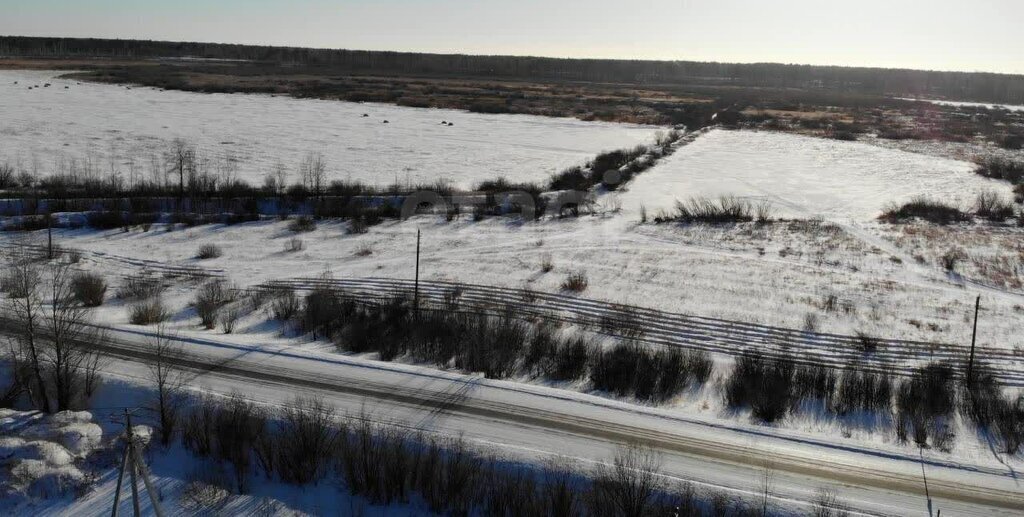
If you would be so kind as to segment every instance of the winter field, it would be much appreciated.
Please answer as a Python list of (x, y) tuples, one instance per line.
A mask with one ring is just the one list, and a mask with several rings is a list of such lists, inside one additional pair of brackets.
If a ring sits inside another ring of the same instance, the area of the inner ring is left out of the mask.
[(903, 98), (903, 100), (909, 100), (932, 103), (938, 105), (953, 106), (973, 108), (981, 107), (989, 109), (1003, 109), (1011, 111), (1024, 111), (1024, 106), (1014, 105), (1004, 105), (970, 102), (927, 99)]
[[(752, 451), (770, 449), (811, 464), (815, 456), (862, 468), (919, 475), (925, 454), (940, 486), (960, 480), (1011, 492), (1023, 490), (1016, 476), (1024, 459), (996, 451), (993, 440), (956, 412), (944, 424), (950, 441), (922, 452), (894, 437), (892, 416), (858, 410), (839, 416), (811, 403), (766, 426), (747, 410), (727, 406), (722, 392), (742, 346), (693, 336), (693, 345), (711, 351), (712, 376), (658, 404), (597, 389), (585, 377), (559, 382), (520, 371), (499, 380), (446, 365), (428, 366), (407, 355), (384, 362), (377, 352), (351, 352), (275, 318), (267, 305), (248, 304), (252, 290), (276, 282), (299, 287), (302, 295), (318, 281), (410, 280), (415, 274), (417, 231), (422, 234), (419, 279), (557, 294), (584, 307), (593, 300), (707, 319), (739, 336), (745, 324), (805, 333), (801, 346), (836, 363), (861, 352), (820, 348), (815, 338), (828, 334), (931, 343), (877, 354), (899, 357), (890, 370), (904, 372), (970, 344), (975, 297), (981, 295), (978, 347), (998, 356), (997, 371), (1019, 380), (1024, 372), (1024, 227), (973, 222), (940, 227), (922, 222), (894, 225), (877, 221), (884, 209), (922, 195), (968, 209), (982, 191), (1011, 199), (1010, 184), (980, 177), (968, 161), (871, 145), (778, 133), (716, 130), (706, 131), (616, 192), (598, 191), (590, 214), (525, 222), (513, 218), (423, 215), (373, 225), (360, 234), (347, 221), (321, 220), (298, 232), (292, 221), (266, 218), (257, 222), (188, 226), (162, 223), (127, 230), (54, 229), (53, 241), (75, 261), (74, 269), (101, 275), (111, 284), (106, 303), (88, 311), (93, 321), (137, 348), (148, 347), (157, 327), (130, 323), (131, 302), (113, 295), (134, 276), (160, 277), (167, 316), (162, 328), (212, 363), (295, 373), (293, 377), (393, 386), (441, 398), (465, 412), (373, 402), (374, 398), (306, 386), (351, 415), (366, 409), (430, 433), (458, 434), (496, 454), (539, 465), (558, 454), (583, 462), (607, 461), (615, 451), (606, 440), (489, 419), (481, 407), (504, 406), (532, 415), (543, 409), (597, 420), (610, 428), (638, 426), (668, 441), (717, 435), (724, 445)], [(657, 128), (522, 116), (502, 116), (249, 95), (207, 95), (61, 81), (48, 72), (0, 72), (0, 113), (0, 160), (109, 170), (111, 161), (146, 175), (174, 137), (187, 137), (227, 173), (257, 184), (279, 161), (291, 169), (310, 150), (324, 153), (332, 177), (376, 184), (446, 180), (467, 187), (480, 180), (540, 181), (564, 167), (581, 164), (600, 151), (650, 142)], [(62, 493), (55, 479), (80, 484), (86, 475), (74, 463), (118, 428), (109, 417), (71, 414), (43, 424), (27, 413), (1, 412), (0, 461), (21, 462), (8, 507), (66, 514), (65, 501), (40, 502), (39, 494)], [(337, 497), (325, 486), (302, 490), (259, 479), (252, 496), (223, 497), (226, 513), (322, 513)], [(707, 224), (653, 221), (687, 199), (722, 196), (769, 204), (775, 221)], [(724, 462), (701, 473), (701, 456), (674, 453), (666, 457), (665, 475), (756, 498), (758, 487), (751, 469)], [(192, 513), (198, 475), (188, 453), (178, 445), (152, 451), (154, 474), (173, 499), (174, 514)], [(187, 389), (221, 397), (240, 390), (253, 402), (280, 407), (293, 394), (286, 386), (216, 371), (197, 373)], [(99, 407), (131, 405), (150, 395), (148, 369), (137, 361), (119, 359), (106, 366), (107, 383), (94, 402)], [(211, 330), (200, 326), (195, 299), (213, 278), (239, 293), (223, 310), (239, 311), (228, 336), (220, 319)], [(857, 509), (868, 514), (906, 515), (917, 501), (903, 492), (847, 487)], [(773, 506), (781, 514), (805, 514), (812, 489), (791, 473), (780, 477)], [(72, 508), (83, 514), (102, 513), (110, 505), (114, 471), (109, 468)], [(2, 252), (46, 243), (45, 232), (0, 232)], [(622, 341), (587, 326), (565, 322), (557, 332), (592, 336), (603, 350)], [(359, 512), (400, 514), (423, 505), (379, 507), (351, 497)], [(565, 287), (573, 277), (584, 279), (582, 289)], [(985, 513), (965, 503), (951, 511)], [(947, 257), (955, 247), (958, 263), (948, 268)], [(1011, 384), (1004, 393), (1018, 395), (1022, 384)], [(199, 259), (202, 247), (218, 251)], [(55, 214), (65, 222), (79, 214)]]
[(59, 72), (1, 70), (0, 83), (0, 161), (19, 165), (19, 169), (87, 173), (105, 177), (115, 167), (127, 182), (133, 174), (146, 179), (164, 179), (161, 159), (176, 137), (196, 146), (209, 172), (224, 179), (240, 179), (256, 185), (279, 164), (291, 173), (288, 183), (299, 181), (294, 171), (307, 152), (322, 153), (327, 163), (327, 180), (352, 180), (374, 185), (433, 183), (443, 179), (467, 189), (479, 181), (503, 177), (514, 182), (546, 180), (551, 173), (579, 163), (602, 151), (630, 147), (653, 140), (656, 127), (518, 115), (498, 116), (455, 111), (258, 95), (204, 94), (78, 82), (57, 78)]
[(975, 164), (919, 154), (890, 150), (871, 145), (779, 133), (713, 130), (682, 149), (651, 171), (638, 177), (623, 197), (623, 207), (633, 213), (643, 204), (652, 215), (662, 210), (673, 210), (675, 201), (695, 196), (714, 197), (728, 195), (770, 201), (779, 217), (865, 222), (875, 219), (888, 204), (904, 202), (916, 196), (929, 196), (963, 205), (970, 205), (979, 191), (995, 189), (1009, 198), (1011, 189), (1007, 183), (981, 177), (974, 173)]

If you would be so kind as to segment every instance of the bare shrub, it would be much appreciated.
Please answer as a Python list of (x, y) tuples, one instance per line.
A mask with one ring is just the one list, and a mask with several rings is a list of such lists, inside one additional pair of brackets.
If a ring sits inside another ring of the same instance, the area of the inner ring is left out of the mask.
[(221, 257), (223, 253), (222, 249), (218, 246), (214, 244), (204, 244), (197, 250), (196, 258), (201, 260), (217, 258)]
[(148, 325), (162, 323), (166, 321), (170, 318), (171, 314), (164, 304), (160, 297), (152, 297), (132, 304), (128, 306), (130, 324), (139, 325)]
[(207, 329), (213, 329), (217, 322), (222, 306), (230, 300), (223, 280), (213, 280), (202, 285), (193, 302), (193, 305), (201, 321), (201, 324)]
[(978, 194), (974, 206), (974, 210), (977, 215), (990, 221), (999, 222), (1012, 218), (1014, 215), (1014, 209), (1011, 203), (996, 191), (992, 190), (986, 190)]
[(794, 405), (804, 401), (820, 401), (827, 407), (831, 407), (837, 380), (836, 372), (833, 368), (819, 364), (812, 365), (801, 365), (796, 367), (793, 376), (793, 399)]
[(482, 475), (484, 463), (480, 457), (470, 451), (462, 439), (451, 439), (447, 440), (431, 440), (426, 449), (421, 467), (435, 474), (431, 475), (416, 476), (416, 489), (426, 502), (429, 509), (434, 512), (441, 513), (446, 509), (453, 515), (468, 515), (471, 511), (474, 498), (478, 493), (479, 483), (484, 479)]
[(812, 312), (809, 312), (805, 314), (802, 327), (803, 331), (810, 333), (814, 333), (818, 332), (819, 328), (819, 318), (817, 314)]
[(733, 370), (725, 382), (725, 401), (729, 408), (750, 407), (753, 417), (764, 422), (774, 422), (786, 415), (792, 405), (794, 392), (794, 378), (795, 364), (787, 357), (767, 358), (756, 352), (746, 352), (737, 358)]
[(957, 222), (970, 221), (970, 216), (963, 212), (959, 208), (941, 201), (923, 197), (916, 197), (901, 205), (891, 205), (879, 216), (880, 220), (891, 223), (901, 223), (915, 218), (938, 224), (945, 225)]
[(677, 222), (714, 224), (748, 222), (754, 221), (756, 217), (759, 222), (765, 223), (771, 221), (771, 206), (765, 202), (756, 206), (749, 201), (732, 196), (723, 196), (715, 200), (700, 197), (692, 198), (685, 202), (677, 201), (675, 214), (671, 218)]
[(289, 321), (295, 318), (301, 308), (301, 302), (293, 289), (282, 288), (274, 290), (270, 308), (272, 316), (275, 320), (284, 321)]
[(590, 357), (595, 354), (596, 346), (581, 336), (560, 342), (554, 349), (553, 354), (544, 370), (547, 377), (557, 381), (574, 381), (582, 377), (586, 371)]
[(466, 338), (475, 345), (462, 347), (454, 357), (454, 366), (468, 371), (481, 372), (488, 378), (505, 378), (512, 374), (522, 350), (526, 347), (530, 333), (528, 325), (521, 321), (508, 317), (493, 318), (487, 317), (477, 318), (465, 318)]
[(484, 474), (488, 478), (481, 483), (483, 494), (477, 498), (483, 500), (478, 503), (487, 515), (500, 516), (535, 515), (545, 515), (539, 494), (536, 476), (531, 469), (521, 466), (515, 466), (504, 469), (488, 468)]
[(229, 334), (233, 333), (237, 323), (245, 313), (240, 306), (235, 305), (224, 310), (220, 317), (221, 328), (225, 334)]
[(249, 489), (253, 462), (253, 453), (256, 442), (266, 429), (266, 420), (262, 410), (252, 402), (246, 400), (236, 393), (231, 396), (216, 412), (213, 426), (214, 446), (213, 451), (215, 457), (231, 464), (237, 491), (242, 494), (248, 493)]
[(204, 396), (197, 402), (184, 422), (182, 434), (182, 441), (185, 448), (202, 457), (210, 457), (231, 464), (235, 488), (240, 493), (247, 493), (249, 489), (256, 443), (266, 432), (266, 417), (261, 409), (237, 393), (233, 393), (225, 403), (219, 403), (209, 396)]
[(991, 157), (981, 161), (976, 171), (979, 174), (987, 177), (1005, 180), (1014, 183), (1021, 183), (1024, 179), (1024, 161), (998, 157)]
[(316, 229), (316, 222), (312, 217), (304, 215), (296, 218), (291, 221), (288, 226), (288, 229), (296, 233), (311, 232)]
[(850, 515), (849, 509), (841, 502), (833, 491), (828, 489), (819, 489), (813, 502), (811, 515), (814, 517), (845, 517)]
[(589, 491), (585, 496), (588, 508), (591, 514), (597, 516), (642, 516), (651, 514), (657, 498), (664, 488), (660, 472), (660, 460), (657, 454), (649, 448), (638, 446), (629, 446), (618, 450), (611, 466), (599, 464), (597, 468)]
[[(626, 396), (633, 392), (635, 379), (640, 372), (641, 362), (648, 363), (643, 366), (650, 366), (650, 357), (638, 346), (634, 344), (621, 344), (613, 347), (598, 354), (590, 375), (591, 381), (595, 389), (608, 392), (618, 396)], [(644, 370), (643, 376), (647, 376), (649, 372)]]
[(881, 342), (880, 340), (862, 331), (856, 331), (857, 348), (863, 353), (866, 354), (872, 354), (877, 351)]
[(554, 265), (552, 257), (550, 254), (545, 254), (542, 258), (540, 268), (543, 273), (549, 273), (554, 269)]
[(545, 469), (539, 495), (541, 511), (537, 514), (565, 517), (576, 517), (583, 515), (583, 504), (580, 483), (575, 480), (574, 466), (563, 462), (548, 465)]
[(602, 332), (631, 339), (635, 339), (641, 337), (644, 333), (644, 328), (639, 320), (639, 316), (634, 308), (626, 305), (619, 305), (617, 304), (612, 306), (611, 310), (601, 315), (598, 320), (599, 327)]
[(326, 288), (317, 288), (310, 292), (304, 299), (298, 318), (301, 329), (312, 334), (314, 338), (321, 337), (330, 338), (338, 328), (339, 318), (352, 311), (351, 307), (344, 306), (348, 303), (337, 292)]
[(71, 286), (75, 300), (87, 307), (97, 307), (102, 305), (107, 289), (107, 284), (101, 274), (82, 272), (76, 274), (72, 279)]
[(857, 411), (874, 412), (884, 412), (888, 413), (891, 409), (894, 384), (890, 376), (881, 372), (870, 372), (855, 368), (843, 370), (839, 379), (834, 401), (833, 411), (842, 415)]
[(336, 417), (335, 409), (318, 398), (304, 398), (300, 397), (280, 411), (275, 467), (283, 482), (297, 484), (304, 484), (318, 480), (325, 474), (334, 448), (337, 442)]
[[(413, 449), (421, 445), (410, 442), (405, 433), (393, 427), (379, 426), (371, 424), (368, 418), (362, 418), (357, 422), (344, 430), (338, 437), (338, 470), (347, 488), (352, 494), (364, 497), (372, 503), (385, 505), (395, 502), (403, 502), (407, 500), (412, 478), (417, 470), (418, 451)], [(436, 474), (432, 472), (426, 475)]]
[(900, 384), (896, 395), (897, 402), (898, 418), (905, 421), (905, 425), (911, 432), (915, 443), (923, 447), (929, 445), (929, 436), (934, 445), (939, 446), (941, 442), (948, 439), (946, 435), (948, 431), (944, 423), (955, 406), (954, 371), (948, 364), (934, 363), (917, 369), (913, 376)]
[(371, 246), (367, 243), (363, 243), (358, 247), (354, 253), (355, 256), (364, 257), (369, 256), (373, 254), (373, 250)]
[(959, 263), (967, 258), (966, 252), (959, 248), (955, 247), (948, 250), (940, 257), (940, 261), (943, 267), (946, 271), (952, 272), (956, 271), (957, 266)]
[(355, 216), (349, 221), (348, 232), (349, 234), (358, 235), (367, 233), (369, 229), (369, 225), (364, 217), (360, 216)]
[(772, 221), (774, 210), (772, 204), (767, 200), (763, 200), (754, 206), (755, 221), (759, 224), (766, 224)]
[(1024, 444), (1024, 396), (1017, 395), (1016, 399), (1005, 394), (997, 382), (991, 367), (987, 363), (980, 362), (975, 365), (970, 379), (965, 379), (961, 401), (962, 413), (969, 417), (981, 430), (990, 434), (1002, 452), (1011, 456), (1016, 455)]
[(588, 285), (588, 280), (584, 271), (570, 272), (560, 286), (564, 290), (574, 292), (581, 292), (587, 289)]

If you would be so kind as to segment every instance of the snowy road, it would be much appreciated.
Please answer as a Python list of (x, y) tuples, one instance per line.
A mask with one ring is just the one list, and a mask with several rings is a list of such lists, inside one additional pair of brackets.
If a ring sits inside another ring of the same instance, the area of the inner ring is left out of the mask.
[[(921, 463), (916, 452), (901, 454), (827, 441), (783, 429), (734, 426), (695, 416), (682, 416), (651, 408), (540, 386), (492, 380), (400, 364), (380, 362), (289, 347), (259, 347), (221, 340), (179, 338), (188, 351), (178, 361), (196, 373), (190, 384), (193, 389), (225, 394), (237, 391), (261, 403), (282, 404), (302, 392), (319, 394), (343, 411), (354, 413), (366, 412), (376, 418), (432, 432), (463, 434), (466, 439), (515, 455), (537, 460), (560, 454), (584, 462), (607, 460), (617, 444), (641, 441), (662, 452), (664, 474), (742, 492), (757, 493), (768, 457), (771, 461), (774, 502), (781, 508), (801, 509), (822, 486), (831, 488), (854, 509), (869, 514), (898, 515), (927, 515)], [(923, 462), (934, 507), (950, 515), (1019, 515), (1024, 509), (1024, 484), (1014, 472), (952, 462), (926, 453)], [(109, 327), (106, 351), (114, 357), (106, 374), (148, 386), (147, 358), (152, 331), (135, 327)]]

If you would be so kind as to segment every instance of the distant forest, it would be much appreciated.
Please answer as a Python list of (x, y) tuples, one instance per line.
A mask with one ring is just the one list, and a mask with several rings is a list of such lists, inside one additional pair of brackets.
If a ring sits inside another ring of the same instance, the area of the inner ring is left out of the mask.
[(450, 76), (504, 79), (621, 83), (654, 86), (686, 85), (818, 89), (864, 94), (915, 95), (1004, 104), (1024, 104), (1024, 75), (928, 71), (762, 63), (754, 64), (735, 64), (711, 62), (544, 58), (539, 57), (453, 55), (397, 52), (262, 46), (230, 44), (101, 39), (0, 36), (0, 57), (94, 57), (139, 59), (160, 58), (199, 58), (250, 61), (280, 65), (325, 66), (336, 72), (359, 74)]

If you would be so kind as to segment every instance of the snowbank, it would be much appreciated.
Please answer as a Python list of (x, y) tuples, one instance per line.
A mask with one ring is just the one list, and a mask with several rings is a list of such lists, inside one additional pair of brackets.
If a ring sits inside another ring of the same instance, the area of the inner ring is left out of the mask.
[(0, 408), (0, 470), (0, 508), (7, 506), (15, 509), (36, 499), (47, 499), (67, 496), (80, 489), (90, 478), (80, 465), (83, 459), (100, 447), (102, 440), (102, 429), (93, 421), (90, 412), (63, 412), (48, 416), (35, 411), (21, 412)]

